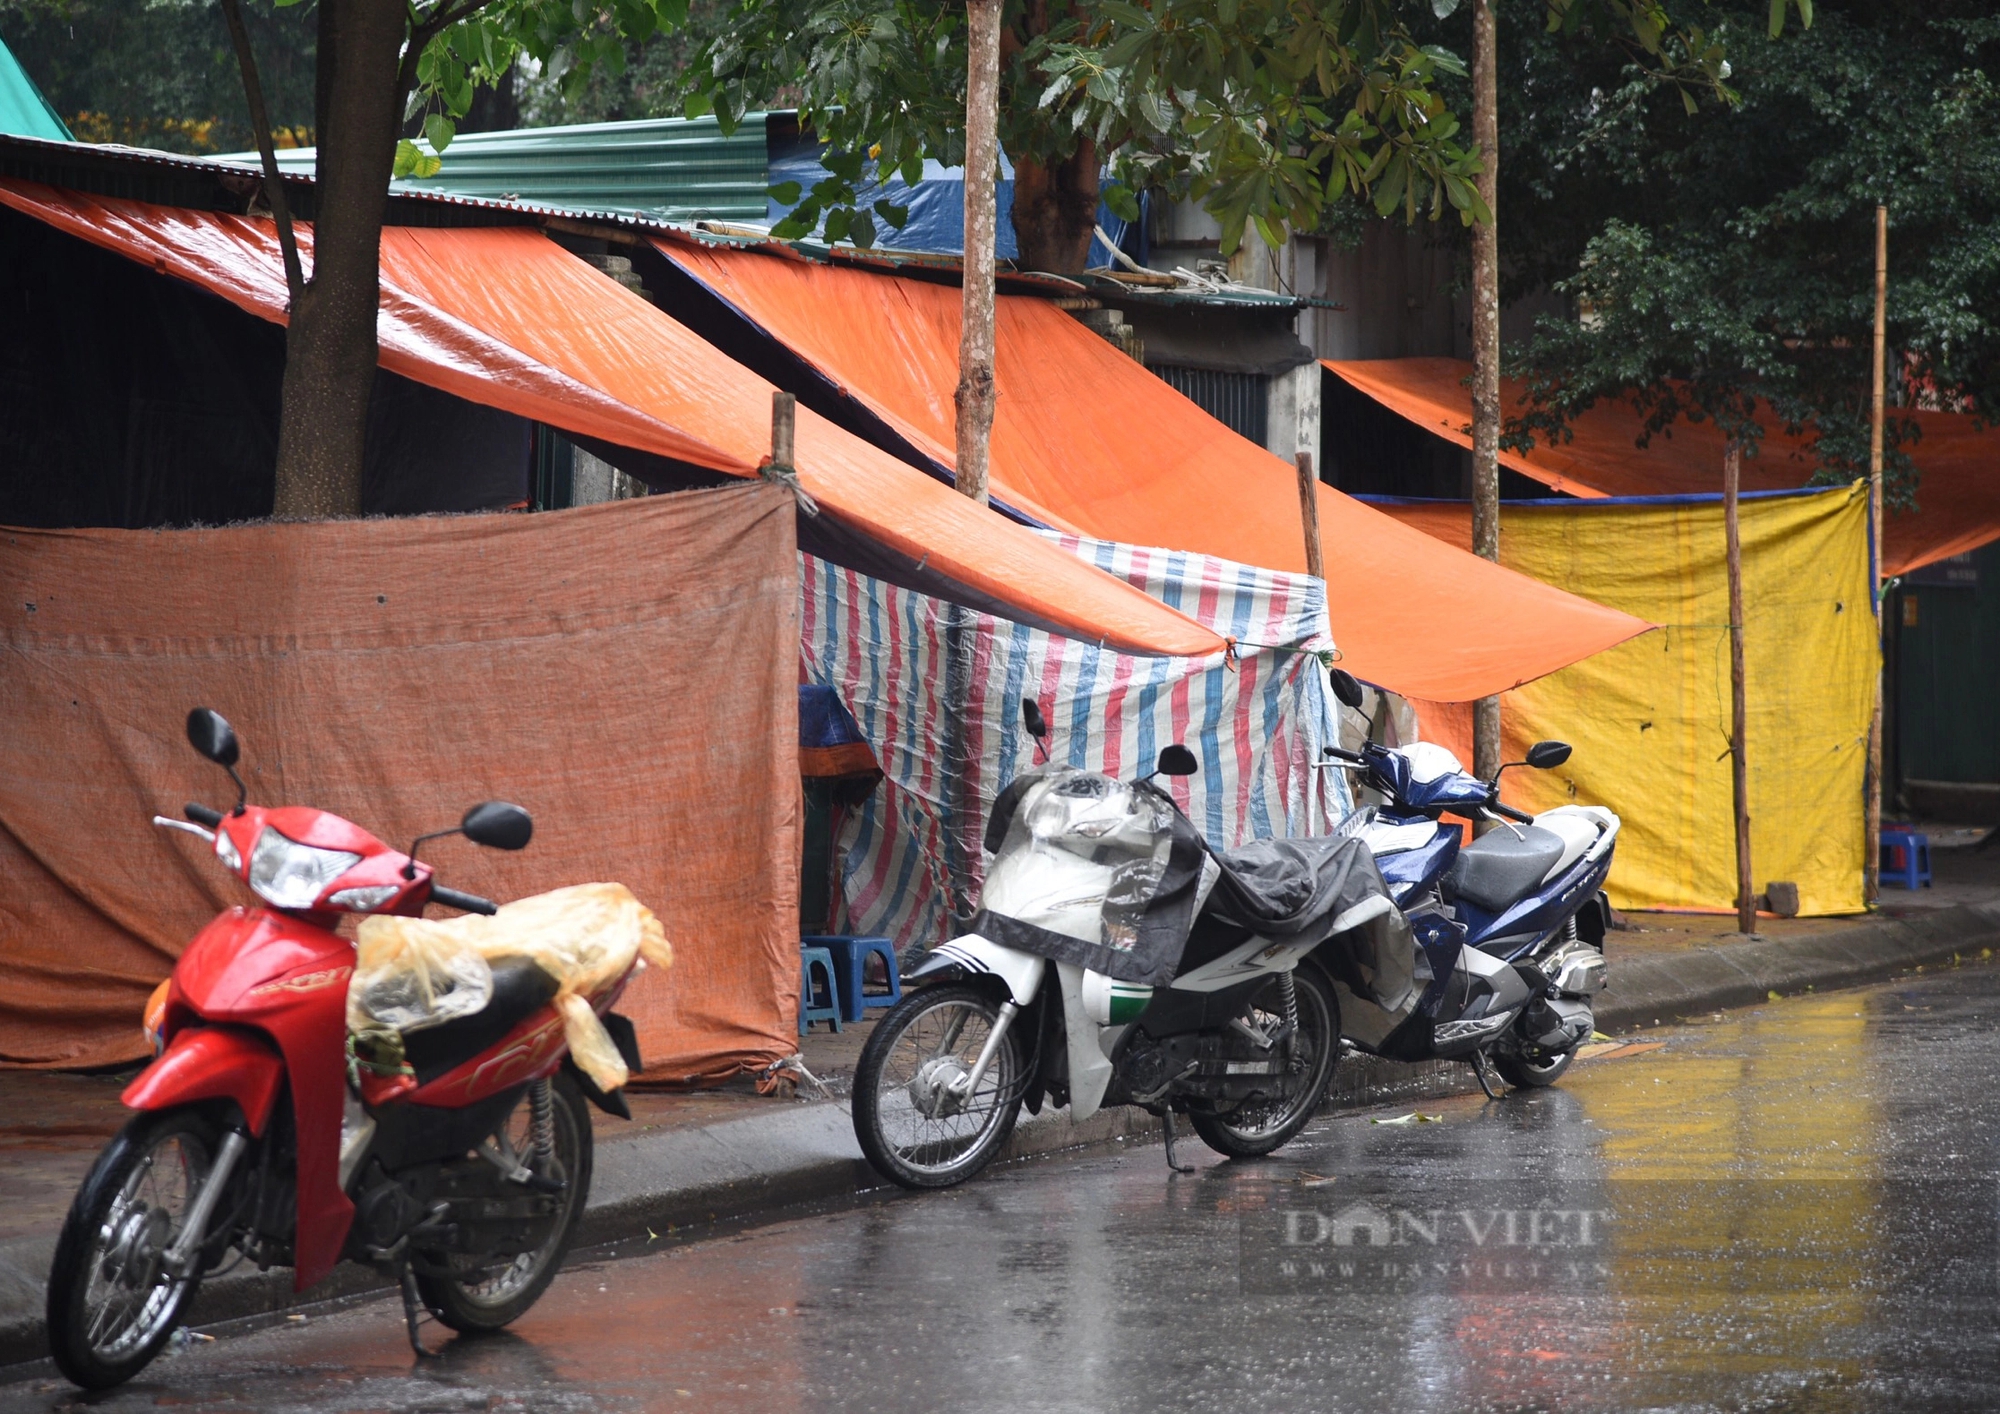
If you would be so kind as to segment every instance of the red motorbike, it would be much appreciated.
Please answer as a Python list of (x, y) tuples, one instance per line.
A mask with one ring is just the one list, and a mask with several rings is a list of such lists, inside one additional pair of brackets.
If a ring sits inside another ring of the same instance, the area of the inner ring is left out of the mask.
[[(203, 1279), (227, 1261), (293, 1267), (298, 1291), (315, 1284), (342, 1258), (369, 1263), (401, 1285), (409, 1341), (420, 1356), (418, 1304), (456, 1332), (497, 1330), (528, 1310), (555, 1277), (585, 1209), (594, 1151), (587, 1101), (629, 1119), (622, 1092), (602, 1093), (570, 1060), (553, 977), (526, 957), (491, 959), (492, 995), (481, 1010), (404, 1034), (402, 1063), (387, 1077), (354, 1062), (345, 1013), (355, 945), (335, 932), (341, 913), (419, 915), (427, 902), (491, 915), (494, 902), (440, 886), (414, 852), (425, 841), (459, 833), (486, 847), (521, 850), (533, 834), (528, 812), (500, 801), (473, 806), (457, 829), (424, 836), (404, 855), (343, 818), (313, 808), (248, 806), (233, 729), (216, 713), (198, 708), (187, 719), (190, 744), (229, 773), (239, 796), (229, 813), (189, 803), (184, 821), (155, 816), (154, 824), (197, 834), (263, 903), (225, 910), (190, 942), (147, 1020), (157, 1056), (121, 1096), (137, 1114), (101, 1154), (77, 1194), (58, 1242), (48, 1288), (47, 1327), (55, 1364), (79, 1386), (104, 1389), (130, 1379), (162, 1349)], [(631, 969), (589, 999), (632, 1070), (640, 1069), (633, 1027), (610, 1011)]]

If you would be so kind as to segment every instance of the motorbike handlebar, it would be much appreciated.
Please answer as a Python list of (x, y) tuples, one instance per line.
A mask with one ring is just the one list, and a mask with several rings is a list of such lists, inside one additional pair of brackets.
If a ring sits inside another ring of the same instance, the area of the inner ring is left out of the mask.
[(1501, 803), (1497, 799), (1489, 803), (1487, 808), (1493, 813), (1513, 821), (1524, 824), (1533, 824), (1535, 819), (1532, 814), (1518, 810)]
[(1332, 746), (1324, 748), (1324, 755), (1346, 763), (1359, 764), (1365, 764), (1367, 758), (1361, 754)]
[(184, 806), (184, 816), (212, 830), (220, 827), (224, 817), (222, 812), (198, 803), (189, 803)]
[(430, 901), (466, 912), (487, 915), (496, 914), (498, 906), (494, 901), (475, 895), (458, 891), (433, 883), (430, 894)]

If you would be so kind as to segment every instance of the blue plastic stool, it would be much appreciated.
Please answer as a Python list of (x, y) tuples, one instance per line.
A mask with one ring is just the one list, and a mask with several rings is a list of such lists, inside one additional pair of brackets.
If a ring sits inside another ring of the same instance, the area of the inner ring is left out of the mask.
[[(799, 1005), (798, 1034), (806, 1037), (815, 1022), (824, 1021), (830, 1023), (832, 1032), (841, 1032), (842, 1024), (835, 970), (832, 954), (824, 947), (802, 946), (802, 980)], [(822, 990), (814, 984), (815, 969), (820, 973)]]
[(1931, 886), (1931, 866), (1927, 836), (1911, 828), (1885, 825), (1880, 834), (1880, 878), (1883, 885), (1894, 884), (1910, 890)]
[[(839, 1002), (843, 1021), (853, 1023), (861, 1022), (865, 1008), (892, 1006), (901, 1000), (899, 969), (894, 945), (888, 938), (874, 936), (810, 935), (801, 940), (808, 949), (824, 949), (832, 956), (839, 985)], [(864, 992), (864, 968), (870, 954), (883, 959), (888, 989), (884, 992)]]

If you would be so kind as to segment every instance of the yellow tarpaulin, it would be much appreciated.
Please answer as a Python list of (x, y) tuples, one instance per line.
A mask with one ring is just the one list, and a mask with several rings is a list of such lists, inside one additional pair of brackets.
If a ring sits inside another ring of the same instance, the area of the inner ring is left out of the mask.
[[(1661, 628), (1504, 695), (1506, 758), (1515, 761), (1532, 741), (1555, 737), (1575, 744), (1571, 762), (1556, 771), (1508, 771), (1506, 797), (1519, 807), (1540, 809), (1571, 801), (1607, 805), (1624, 821), (1607, 890), (1619, 908), (1732, 910), (1736, 894), (1729, 739), (1730, 684), (1725, 536), (1721, 500), (1704, 497), (1503, 506), (1502, 562), (1537, 579), (1658, 624)], [(1869, 595), (1868, 502), (1865, 484), (1816, 492), (1746, 497), (1742, 502), (1748, 760), (1754, 884), (1795, 881), (1807, 915), (1861, 912), (1865, 837), (1863, 798), (1869, 724), (1881, 656)], [(1381, 508), (1448, 539), (1462, 533), (1463, 506), (1382, 504)]]

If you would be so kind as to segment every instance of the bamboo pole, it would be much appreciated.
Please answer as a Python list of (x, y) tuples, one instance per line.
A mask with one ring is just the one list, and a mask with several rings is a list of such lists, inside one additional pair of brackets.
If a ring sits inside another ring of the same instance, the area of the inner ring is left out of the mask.
[(1296, 455), (1296, 461), (1308, 573), (1315, 578), (1324, 580), (1323, 553), (1317, 499), (1317, 479), (1314, 470), (1312, 453), (1301, 452)]
[(982, 504), (987, 504), (990, 437), (996, 396), (995, 365), (995, 271), (998, 83), (1001, 0), (967, 0), (968, 50), (962, 320), (959, 381), (956, 390), (956, 485), (962, 493)]
[[(1876, 212), (1875, 269), (1870, 456), (1870, 589), (1880, 643), (1882, 636), (1882, 596), (1880, 590), (1880, 546), (1883, 533), (1883, 486), (1886, 332), (1887, 237), (1888, 221), (1886, 206), (1878, 205)], [(1884, 695), (1882, 671), (1878, 668), (1869, 740), (1865, 800), (1864, 901), (1871, 907), (1878, 903), (1880, 894), (1880, 844), (1883, 798), (1883, 735)]]
[(1730, 630), (1731, 712), (1731, 754), (1735, 847), (1738, 886), (1737, 905), (1739, 931), (1746, 934), (1755, 930), (1756, 906), (1753, 885), (1747, 774), (1745, 662), (1743, 640), (1744, 614), (1739, 516), (1740, 445), (1731, 439), (1724, 454), (1724, 501)]

